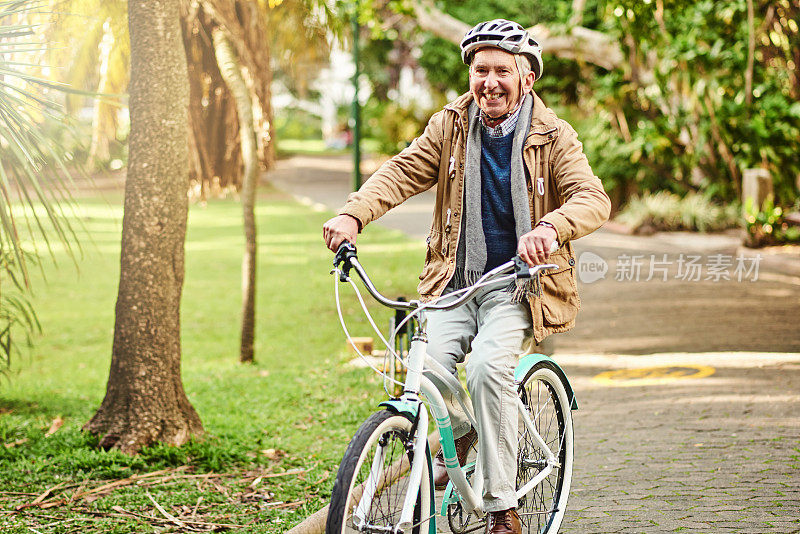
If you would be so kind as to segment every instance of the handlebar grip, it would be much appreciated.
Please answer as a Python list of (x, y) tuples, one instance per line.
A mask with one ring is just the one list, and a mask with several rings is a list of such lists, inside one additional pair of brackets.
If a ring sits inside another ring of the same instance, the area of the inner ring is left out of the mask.
[(334, 266), (357, 255), (357, 250), (355, 246), (351, 242), (344, 240), (340, 245), (335, 255), (334, 262)]
[(357, 258), (357, 250), (354, 244), (344, 240), (339, 247), (334, 258), (333, 265), (336, 269), (341, 263), (342, 267), (340, 277), (341, 281), (345, 281), (352, 267), (351, 259)]

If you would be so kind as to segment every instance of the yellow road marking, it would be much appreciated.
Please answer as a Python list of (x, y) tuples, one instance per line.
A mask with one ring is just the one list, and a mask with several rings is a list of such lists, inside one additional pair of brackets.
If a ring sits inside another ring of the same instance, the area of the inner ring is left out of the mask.
[(684, 379), (695, 379), (708, 377), (715, 373), (715, 369), (711, 366), (699, 365), (677, 365), (675, 366), (668, 366), (652, 367), (606, 371), (595, 376), (592, 381), (607, 386), (623, 386), (621, 387), (665, 384)]

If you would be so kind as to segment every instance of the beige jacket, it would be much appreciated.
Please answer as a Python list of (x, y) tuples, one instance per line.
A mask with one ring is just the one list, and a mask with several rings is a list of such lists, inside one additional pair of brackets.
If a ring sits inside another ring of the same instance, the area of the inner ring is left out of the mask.
[[(574, 129), (562, 120), (533, 92), (534, 100), (530, 131), (524, 146), (523, 159), (527, 174), (532, 228), (540, 221), (550, 222), (555, 228), (562, 248), (549, 258), (560, 268), (543, 273), (541, 297), (530, 298), (535, 338), (538, 343), (549, 334), (568, 330), (573, 327), (580, 304), (576, 283), (575, 266), (576, 262), (571, 241), (594, 231), (607, 220), (610, 212), (610, 201), (598, 177), (593, 174)], [(351, 215), (359, 221), (361, 228), (412, 196), (438, 185), (425, 265), (420, 276), (419, 292), (422, 299), (429, 299), (441, 294), (454, 273), (463, 206), (464, 172), (468, 124), (467, 109), (473, 98), (468, 92), (449, 104), (431, 118), (423, 134), (412, 142), (410, 146), (381, 166), (364, 184), (358, 192), (352, 193), (339, 213)]]

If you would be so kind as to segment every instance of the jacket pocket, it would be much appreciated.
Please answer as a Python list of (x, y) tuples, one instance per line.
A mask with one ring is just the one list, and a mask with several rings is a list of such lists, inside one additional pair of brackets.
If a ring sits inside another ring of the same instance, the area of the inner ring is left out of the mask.
[(441, 232), (432, 230), (426, 239), (427, 245), (426, 260), (422, 271), (419, 277), (420, 281), (418, 288), (418, 292), (423, 296), (429, 294), (445, 275), (444, 261), (444, 257), (442, 253), (442, 236)]
[[(442, 257), (442, 236), (441, 232), (432, 229), (426, 239), (427, 248), (425, 262), (426, 267), (437, 257)], [(419, 278), (423, 278), (421, 274)]]
[(575, 320), (580, 304), (575, 277), (574, 266), (575, 262), (573, 254), (558, 253), (551, 256), (550, 261), (559, 266), (558, 269), (545, 272), (541, 275), (542, 291), (542, 304), (543, 324), (547, 326), (559, 326), (568, 324)]

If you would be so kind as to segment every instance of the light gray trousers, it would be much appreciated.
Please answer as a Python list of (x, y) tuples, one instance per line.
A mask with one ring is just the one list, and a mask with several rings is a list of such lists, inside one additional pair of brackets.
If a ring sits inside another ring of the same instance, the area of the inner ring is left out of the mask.
[[(517, 507), (515, 493), (518, 440), (518, 412), (513, 372), (520, 355), (528, 350), (532, 336), (532, 321), (528, 303), (516, 304), (511, 302), (511, 294), (502, 289), (483, 288), (473, 299), (455, 310), (427, 312), (428, 354), (457, 377), (456, 364), (463, 362), (471, 347), (471, 353), (466, 365), (467, 388), (471, 396), (473, 408), (478, 426), (479, 453), (484, 477), (484, 508), (488, 513)], [(443, 395), (449, 411), (455, 438), (463, 436), (470, 430), (470, 423), (457, 401), (445, 386), (429, 375)]]

